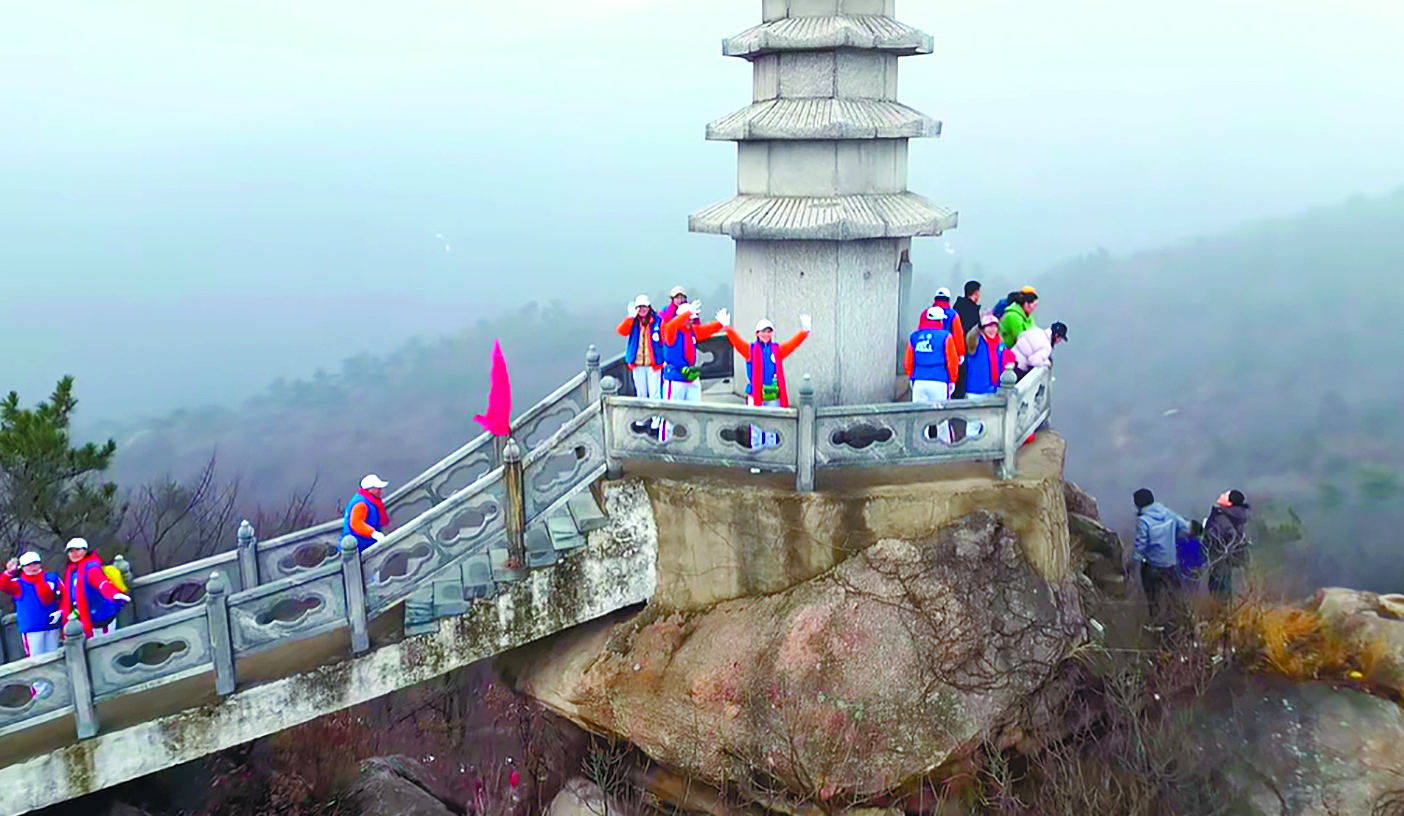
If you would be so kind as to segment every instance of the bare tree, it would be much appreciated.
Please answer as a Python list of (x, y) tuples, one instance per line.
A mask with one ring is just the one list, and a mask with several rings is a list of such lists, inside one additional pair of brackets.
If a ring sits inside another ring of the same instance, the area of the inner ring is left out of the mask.
[(148, 483), (132, 492), (127, 499), (127, 512), (122, 533), (136, 568), (143, 571), (158, 571), (209, 556), (234, 546), (239, 488), (238, 479), (220, 480), (217, 471), (217, 454), (213, 452), (202, 470), (187, 482), (179, 482), (168, 476)]

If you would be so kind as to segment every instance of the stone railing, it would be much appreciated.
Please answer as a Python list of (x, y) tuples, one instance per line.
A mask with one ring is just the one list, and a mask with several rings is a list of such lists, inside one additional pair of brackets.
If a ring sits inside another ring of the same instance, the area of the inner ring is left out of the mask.
[(77, 622), (70, 621), (61, 653), (0, 665), (0, 736), (72, 715), (80, 739), (98, 733), (97, 705), (122, 695), (144, 693), (172, 683), (209, 675), (221, 696), (234, 692), (239, 662), (275, 647), (284, 647), (341, 629), (350, 629), (353, 654), (369, 650), (368, 621), (453, 572), (473, 579), (452, 584), (473, 590), (477, 598), (494, 591), (484, 585), (523, 578), (524, 535), (606, 473), (601, 402), (596, 399), (525, 455), (514, 440), (502, 446), (502, 465), (446, 497), (362, 554), (351, 536), (339, 541), (336, 557), (279, 579), (236, 591), (249, 547), (203, 563), (214, 568), (203, 581), (201, 598), (109, 635), (85, 639)]
[[(798, 408), (781, 409), (715, 404), (647, 401), (618, 396), (618, 384), (608, 379), (603, 381), (610, 474), (620, 474), (624, 461), (647, 461), (795, 473), (797, 490), (813, 491), (816, 471), (827, 469), (988, 461), (997, 463), (999, 478), (1013, 478), (1017, 451), (1024, 441), (1050, 417), (1052, 377), (1047, 369), (1038, 369), (1019, 381), (1007, 370), (997, 395), (954, 401), (938, 406), (895, 404), (814, 408), (812, 387), (806, 377), (799, 390)], [(661, 417), (664, 431), (654, 430)]]
[[(260, 545), (243, 525), (238, 550), (133, 582), (137, 599), (164, 593), (169, 601), (143, 608), (156, 615), (110, 634), (87, 639), (73, 620), (60, 653), (0, 665), (0, 737), (71, 716), (80, 739), (98, 733), (98, 706), (120, 696), (143, 694), (173, 683), (206, 678), (221, 696), (234, 693), (241, 662), (273, 648), (283, 648), (347, 628), (355, 655), (370, 650), (368, 622), (425, 588), (451, 590), (462, 597), (444, 599), (446, 608), (495, 593), (497, 585), (523, 578), (525, 537), (603, 475), (620, 472), (626, 459), (793, 472), (799, 491), (813, 490), (816, 470), (838, 468), (973, 461), (997, 462), (1001, 478), (1013, 477), (1017, 448), (1049, 418), (1052, 376), (1040, 369), (1018, 383), (1009, 372), (996, 396), (933, 407), (905, 404), (817, 409), (807, 380), (801, 387), (798, 408), (781, 410), (699, 403), (654, 402), (619, 396), (619, 379), (604, 375), (593, 352), (590, 369), (518, 421), (526, 440), (556, 405), (570, 404), (571, 416), (524, 452), (515, 439), (495, 448), (492, 468), (449, 493), (447, 477), (495, 443), (475, 441), (394, 494), (401, 502), (427, 499), (428, 508), (362, 554), (350, 536), (309, 562), (281, 571), (268, 553), (291, 553), (333, 530), (331, 524)], [(661, 440), (648, 430), (657, 416), (667, 424)], [(196, 597), (177, 592), (186, 584), (199, 588)]]

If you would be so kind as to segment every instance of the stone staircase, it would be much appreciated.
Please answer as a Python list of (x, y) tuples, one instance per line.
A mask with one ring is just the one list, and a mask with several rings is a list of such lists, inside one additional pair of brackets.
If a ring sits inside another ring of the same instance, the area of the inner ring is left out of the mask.
[[(440, 619), (465, 615), (471, 610), (474, 600), (494, 598), (501, 587), (521, 580), (523, 571), (511, 568), (509, 551), (499, 546), (486, 553), (469, 556), (451, 574), (434, 580), (431, 585), (414, 593), (405, 601), (405, 635), (429, 634), (436, 630)], [(607, 526), (609, 517), (601, 510), (593, 486), (572, 496), (563, 509), (548, 517), (544, 525), (532, 525), (525, 532), (526, 568), (531, 569), (554, 566), (561, 554), (579, 549), (587, 545), (586, 534)]]

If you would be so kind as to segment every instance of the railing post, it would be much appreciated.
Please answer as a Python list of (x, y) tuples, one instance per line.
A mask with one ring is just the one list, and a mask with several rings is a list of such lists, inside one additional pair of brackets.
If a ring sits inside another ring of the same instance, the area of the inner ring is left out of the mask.
[(1003, 443), (1004, 454), (998, 469), (998, 479), (1013, 479), (1017, 472), (1016, 459), (1018, 451), (1021, 446), (1020, 431), (1017, 426), (1019, 405), (1016, 387), (1018, 379), (1012, 366), (1005, 369), (1001, 377), (999, 393), (1005, 404), (1004, 435)]
[(601, 407), (604, 432), (604, 441), (606, 464), (606, 479), (620, 479), (623, 474), (622, 464), (615, 454), (614, 434), (610, 400), (618, 395), (620, 386), (619, 380), (611, 376), (605, 376), (601, 382), (602, 403)]
[(210, 637), (217, 692), (221, 697), (234, 693), (236, 682), (233, 648), (228, 609), (228, 582), (223, 573), (218, 571), (211, 574), (206, 584), (207, 625)]
[(520, 564), (525, 565), (525, 502), (521, 451), (515, 440), (509, 439), (504, 447), (503, 474), (506, 496), (505, 523), (509, 558), (514, 559)]
[(243, 590), (251, 589), (259, 585), (257, 554), (257, 538), (253, 527), (248, 520), (242, 520), (238, 528), (237, 535), (237, 542), (238, 562)]
[(367, 603), (361, 558), (357, 538), (349, 535), (341, 539), (340, 550), (348, 618), (351, 632), (351, 647), (353, 655), (360, 655), (369, 651)]
[(815, 477), (815, 458), (816, 444), (815, 429), (816, 419), (814, 401), (814, 391), (810, 374), (805, 374), (799, 392), (796, 485), (797, 492), (805, 493), (814, 491)]
[[(130, 595), (134, 577), (131, 566), (124, 556), (119, 554), (114, 559), (112, 565), (120, 572)], [(124, 603), (119, 611), (117, 618), (119, 628), (127, 627), (137, 622), (136, 615), (136, 603)]]
[(75, 612), (65, 625), (63, 646), (73, 701), (77, 735), (80, 740), (90, 739), (97, 734), (98, 726), (86, 653), (87, 639), (82, 625)]
[(592, 403), (600, 401), (602, 395), (601, 386), (601, 356), (595, 345), (589, 345), (586, 356), (587, 394), (588, 401)]

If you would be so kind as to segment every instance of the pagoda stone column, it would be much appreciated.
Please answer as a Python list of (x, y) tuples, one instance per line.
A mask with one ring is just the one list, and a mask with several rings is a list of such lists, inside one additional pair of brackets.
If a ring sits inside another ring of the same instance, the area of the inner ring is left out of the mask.
[[(778, 341), (798, 330), (798, 315), (805, 311), (813, 316), (813, 336), (786, 364), (791, 380), (811, 373), (818, 406), (888, 402), (894, 395), (905, 294), (910, 282), (909, 265), (904, 265), (913, 236), (935, 236), (956, 226), (956, 215), (907, 190), (908, 139), (939, 136), (940, 123), (897, 102), (899, 57), (932, 53), (932, 37), (895, 20), (895, 0), (762, 0), (763, 23), (723, 42), (723, 53), (753, 63), (754, 104), (707, 126), (707, 139), (737, 142), (738, 196), (691, 215), (690, 231), (728, 235), (736, 241), (734, 290), (736, 330), (747, 338), (761, 317), (775, 321)], [(734, 378), (737, 393), (745, 393), (745, 375)]]

